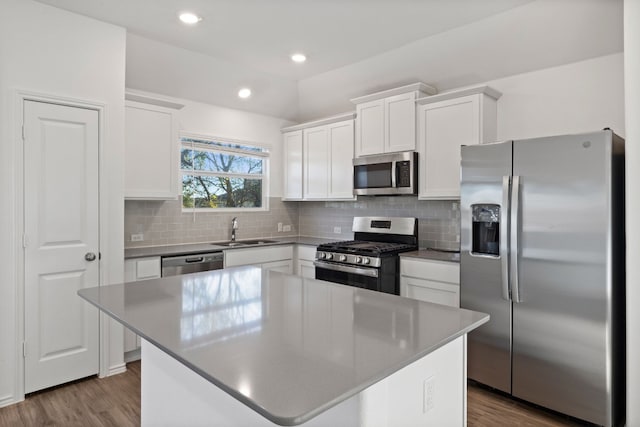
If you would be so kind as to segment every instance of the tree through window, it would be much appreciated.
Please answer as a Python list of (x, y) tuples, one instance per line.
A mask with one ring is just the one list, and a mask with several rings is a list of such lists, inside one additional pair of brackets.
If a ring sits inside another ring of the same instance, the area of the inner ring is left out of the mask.
[(181, 144), (180, 164), (182, 179), (183, 208), (209, 209), (232, 208), (261, 209), (265, 206), (265, 176), (269, 153), (265, 148), (246, 144), (242, 142), (211, 138), (183, 136), (180, 140)]

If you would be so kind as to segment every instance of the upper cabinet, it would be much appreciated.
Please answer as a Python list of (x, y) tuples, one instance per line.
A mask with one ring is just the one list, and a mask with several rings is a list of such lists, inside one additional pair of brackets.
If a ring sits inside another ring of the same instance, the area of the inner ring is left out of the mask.
[[(179, 105), (135, 95), (127, 94), (125, 106), (125, 188), (124, 193), (126, 199), (142, 199), (157, 200), (176, 199), (178, 195), (178, 140), (175, 113)], [(157, 103), (138, 102), (142, 100)]]
[(495, 141), (497, 132), (497, 101), (502, 94), (489, 86), (479, 86), (423, 98), (417, 100), (419, 168), (420, 181), (419, 186), (419, 199), (458, 199), (460, 195), (460, 146), (471, 145)]
[(287, 132), (283, 134), (283, 144), (284, 182), (284, 195), (283, 199), (288, 200), (302, 200), (303, 194), (303, 183), (302, 179), (303, 165), (303, 139), (302, 130)]
[(378, 154), (416, 150), (416, 106), (415, 102), (418, 97), (435, 94), (436, 89), (423, 83), (417, 83), (353, 99), (350, 101), (356, 104), (355, 139), (355, 157)]
[(353, 200), (353, 167), (352, 163), (354, 148), (354, 126), (353, 113), (345, 114), (283, 129), (284, 147), (284, 200)]

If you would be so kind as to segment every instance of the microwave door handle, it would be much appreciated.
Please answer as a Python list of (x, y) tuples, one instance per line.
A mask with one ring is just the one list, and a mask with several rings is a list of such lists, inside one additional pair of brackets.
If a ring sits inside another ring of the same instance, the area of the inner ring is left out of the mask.
[(397, 186), (397, 172), (398, 174), (397, 167), (397, 163), (396, 161), (392, 161), (391, 170), (391, 186), (392, 188), (396, 188)]
[(511, 294), (509, 274), (509, 250), (508, 241), (510, 198), (511, 176), (503, 176), (502, 189), (502, 202), (500, 218), (500, 234), (499, 251), (501, 266), (501, 278), (502, 298), (507, 301), (511, 301)]

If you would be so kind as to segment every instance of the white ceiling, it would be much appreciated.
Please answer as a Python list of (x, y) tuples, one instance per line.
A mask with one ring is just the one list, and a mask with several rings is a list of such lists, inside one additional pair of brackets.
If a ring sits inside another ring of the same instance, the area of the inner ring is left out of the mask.
[[(129, 88), (282, 118), (298, 122), (352, 110), (351, 98), (417, 81), (433, 85), (440, 91), (484, 82), (511, 75), (557, 66), (623, 51), (623, 0), (35, 0), (127, 28), (126, 84)], [(177, 20), (178, 12), (191, 10), (203, 16), (203, 21), (194, 27), (187, 27)], [(304, 65), (293, 64), (288, 56), (295, 51), (303, 51), (310, 58)], [(249, 86), (254, 91), (250, 99), (242, 100), (237, 97), (238, 88)]]
[[(464, 25), (524, 4), (532, 0), (238, 0), (38, 0), (44, 3), (124, 27), (131, 33), (211, 56), (284, 78), (299, 80), (347, 65), (435, 34)], [(204, 18), (197, 26), (186, 26), (176, 19), (179, 12), (189, 10)], [(289, 58), (290, 54), (298, 51), (306, 53), (308, 61), (301, 65), (293, 64)]]

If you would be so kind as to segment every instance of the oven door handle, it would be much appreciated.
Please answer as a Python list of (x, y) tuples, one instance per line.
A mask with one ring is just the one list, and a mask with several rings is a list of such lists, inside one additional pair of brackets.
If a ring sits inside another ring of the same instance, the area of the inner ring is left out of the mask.
[(377, 268), (357, 267), (320, 261), (314, 261), (314, 265), (319, 268), (361, 275), (371, 277), (377, 278), (379, 274), (379, 270)]

